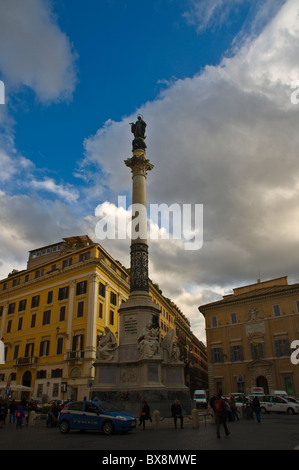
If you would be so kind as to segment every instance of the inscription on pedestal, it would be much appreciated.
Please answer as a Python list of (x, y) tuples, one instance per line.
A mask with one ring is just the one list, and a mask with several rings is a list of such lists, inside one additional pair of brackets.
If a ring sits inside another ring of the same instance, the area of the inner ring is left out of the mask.
[(129, 316), (131, 317), (127, 317), (124, 321), (124, 333), (125, 337), (137, 337), (137, 321), (136, 316)]

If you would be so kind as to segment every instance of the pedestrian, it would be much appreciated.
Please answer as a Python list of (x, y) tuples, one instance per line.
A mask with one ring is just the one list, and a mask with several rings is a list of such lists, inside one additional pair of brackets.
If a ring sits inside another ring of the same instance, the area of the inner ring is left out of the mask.
[(17, 406), (14, 399), (13, 399), (11, 403), (9, 405), (9, 423), (10, 425), (12, 421), (14, 425), (15, 424), (16, 414)]
[(255, 413), (258, 424), (259, 423), (261, 422), (261, 418), (260, 403), (257, 396), (255, 396), (252, 403), (252, 407)]
[(175, 400), (171, 407), (171, 413), (174, 420), (174, 424), (175, 430), (177, 427), (177, 419), (179, 418), (181, 422), (181, 430), (183, 427), (183, 419), (182, 410), (178, 400)]
[(6, 425), (5, 424), (6, 418), (8, 411), (6, 402), (2, 398), (0, 405), (0, 424)]
[(25, 413), (24, 412), (23, 407), (24, 406), (20, 405), (17, 410), (16, 415), (16, 429), (20, 428), (21, 430), (23, 422), (23, 418), (25, 417)]
[(150, 420), (152, 422), (150, 411), (150, 408), (146, 401), (144, 400), (142, 404), (142, 408), (140, 414), (139, 422), (139, 426), (141, 426), (142, 423), (143, 425), (143, 429), (145, 429), (145, 422), (146, 420)]
[(239, 417), (238, 415), (236, 403), (235, 399), (233, 395), (231, 395), (230, 400), (229, 402), (232, 415), (232, 419), (233, 421), (235, 420), (239, 421)]
[(216, 433), (218, 438), (220, 438), (220, 429), (221, 425), (223, 425), (224, 431), (227, 437), (230, 433), (227, 427), (226, 421), (227, 419), (226, 409), (226, 405), (224, 400), (221, 396), (220, 392), (217, 396), (216, 400), (214, 402), (214, 408), (216, 420)]

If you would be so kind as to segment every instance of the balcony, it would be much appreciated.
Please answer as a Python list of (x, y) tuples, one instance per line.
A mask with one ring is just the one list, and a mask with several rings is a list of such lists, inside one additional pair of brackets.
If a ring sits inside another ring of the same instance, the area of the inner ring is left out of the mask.
[(27, 357), (22, 357), (16, 358), (16, 361), (15, 366), (18, 367), (28, 367), (28, 366), (32, 367), (36, 367), (38, 362), (38, 358), (33, 356), (29, 356)]
[(84, 351), (82, 350), (78, 350), (80, 351), (68, 351), (67, 354), (66, 360), (70, 363), (82, 363), (84, 358)]

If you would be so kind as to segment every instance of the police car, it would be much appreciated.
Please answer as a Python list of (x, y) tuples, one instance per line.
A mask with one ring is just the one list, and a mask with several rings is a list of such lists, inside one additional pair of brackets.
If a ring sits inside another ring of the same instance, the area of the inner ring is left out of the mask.
[(262, 413), (277, 412), (285, 412), (289, 414), (299, 414), (299, 406), (298, 404), (288, 400), (288, 397), (283, 397), (276, 395), (265, 395), (258, 398), (260, 403), (261, 411)]
[(58, 426), (62, 434), (63, 433), (67, 433), (71, 430), (95, 430), (100, 431), (107, 435), (109, 435), (115, 432), (128, 432), (136, 427), (136, 419), (134, 416), (123, 411), (116, 409), (113, 405), (106, 402), (83, 400), (85, 401), (77, 401), (69, 403), (61, 410), (58, 421)]

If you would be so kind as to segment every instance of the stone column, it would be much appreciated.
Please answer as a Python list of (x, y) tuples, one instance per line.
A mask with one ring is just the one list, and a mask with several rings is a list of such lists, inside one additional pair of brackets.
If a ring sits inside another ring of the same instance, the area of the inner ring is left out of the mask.
[(97, 307), (98, 287), (99, 275), (96, 273), (92, 273), (89, 277), (89, 286), (87, 322), (86, 347), (85, 349), (87, 358), (96, 358), (96, 350), (95, 337), (96, 329)]
[(132, 202), (133, 206), (132, 221), (131, 256), (130, 292), (149, 293), (148, 276), (148, 255), (147, 232), (147, 220), (146, 197), (146, 179), (147, 171), (152, 170), (153, 166), (145, 156), (145, 151), (141, 149), (133, 151), (133, 157), (124, 162), (132, 170)]
[(72, 332), (73, 311), (74, 303), (74, 295), (76, 283), (75, 279), (70, 282), (70, 290), (68, 306), (67, 328), (67, 334), (66, 339), (67, 337), (66, 344), (66, 354), (71, 350)]
[(6, 320), (8, 309), (9, 302), (5, 300), (4, 305), (2, 318), (0, 334), (0, 340), (3, 336), (4, 332), (4, 327)]

